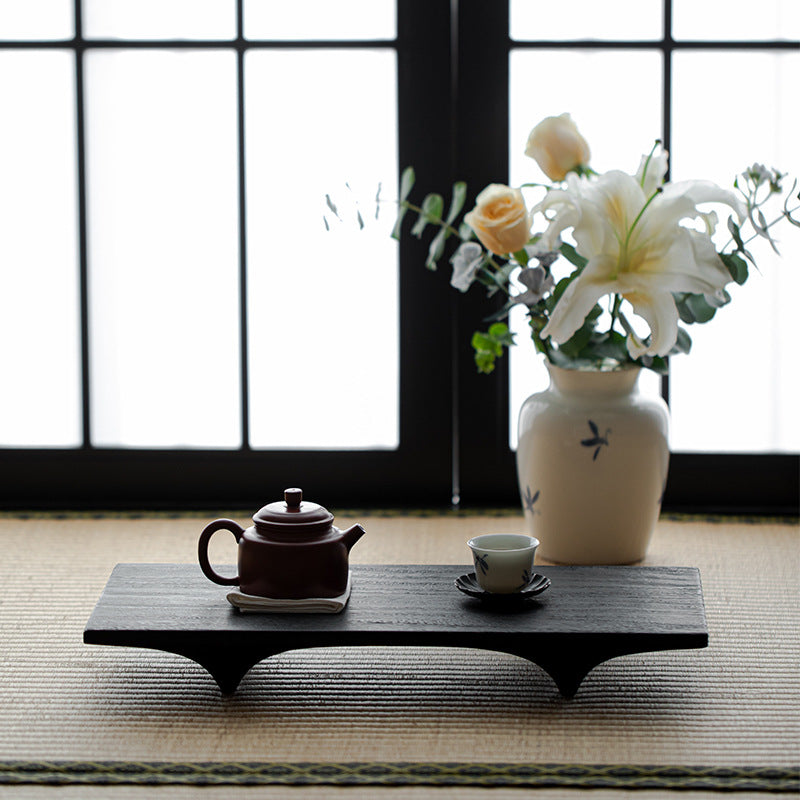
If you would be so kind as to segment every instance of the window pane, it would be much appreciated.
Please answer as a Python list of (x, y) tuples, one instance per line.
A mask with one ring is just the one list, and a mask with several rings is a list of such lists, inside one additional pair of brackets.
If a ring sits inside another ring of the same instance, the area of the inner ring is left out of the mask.
[(517, 40), (572, 40), (585, 39), (632, 40), (661, 38), (663, 29), (662, 0), (610, 0), (602, 3), (595, 0), (517, 0), (510, 0), (510, 37)]
[(703, 40), (721, 40), (800, 39), (800, 4), (795, 0), (765, 0), (755, 3), (750, 0), (673, 0), (673, 34), (676, 39)]
[(0, 0), (0, 40), (18, 40), (25, 39), (42, 40), (66, 39), (74, 37), (73, 8), (73, 0)]
[(280, 0), (244, 0), (244, 15), (245, 37), (252, 39), (265, 39), (282, 40), (393, 39), (396, 35), (395, 3), (390, 0), (294, 0), (290, 3)]
[(5, 121), (0, 128), (0, 345), (0, 373), (3, 377), (3, 389), (0, 393), (0, 444), (19, 446), (73, 446), (81, 444), (80, 357), (79, 332), (74, 96), (74, 58), (71, 53), (55, 51), (6, 52), (0, 52), (0, 103)]
[[(396, 57), (392, 51), (254, 51), (246, 55), (248, 296), (251, 432), (253, 446), (279, 448), (354, 448), (395, 447), (398, 442), (398, 312), (396, 244), (389, 236), (396, 207), (388, 201), (377, 223), (374, 218), (376, 188), (381, 181), (383, 198), (397, 198)], [(323, 200), (331, 192), (347, 221), (338, 225)], [(359, 232), (352, 200), (357, 198), (367, 227)], [(330, 218), (331, 232), (324, 230), (323, 214)]]
[(91, 38), (174, 39), (199, 39), (234, 38), (236, 34), (236, 0), (113, 0), (83, 0), (83, 27), (84, 35)]
[[(510, 180), (513, 185), (547, 180), (535, 162), (523, 154), (530, 130), (545, 117), (569, 112), (591, 147), (591, 166), (599, 172), (617, 168), (632, 173), (638, 168), (641, 154), (649, 151), (655, 139), (660, 138), (662, 122), (661, 99), (662, 61), (658, 52), (518, 50), (510, 54)], [(510, 350), (510, 442), (515, 448), (518, 411), (525, 398), (547, 386), (549, 381), (541, 356), (537, 356), (530, 338), (524, 313), (517, 309), (511, 320), (518, 345)], [(658, 380), (644, 375), (640, 380), (640, 387), (658, 393)], [(531, 75), (559, 75), (558, 81), (536, 83), (532, 92)], [(534, 191), (526, 195), (530, 206), (542, 196)], [(543, 230), (543, 221), (540, 216), (534, 222), (534, 230)]]
[[(732, 287), (733, 303), (718, 312), (712, 323), (690, 327), (694, 345), (691, 355), (672, 359), (671, 402), (673, 422), (673, 448), (680, 450), (743, 451), (767, 450), (788, 451), (800, 449), (800, 424), (797, 413), (800, 386), (797, 367), (797, 299), (800, 295), (800, 231), (784, 223), (776, 229), (781, 259), (757, 241), (750, 247), (759, 265), (743, 287)], [(800, 122), (796, 93), (800, 55), (787, 53), (696, 53), (676, 53), (674, 74), (675, 102), (672, 164), (673, 179), (706, 178), (730, 188), (735, 175), (756, 161), (800, 176), (800, 156), (796, 137)], [(722, 79), (712, 84), (697, 80), (697, 75), (747, 75), (747, 90), (740, 81)], [(718, 237), (721, 246), (728, 238), (723, 225)], [(722, 221), (728, 218), (723, 206), (719, 215)]]
[(239, 371), (236, 61), (233, 52), (176, 52), (147, 50), (89, 52), (86, 57), (87, 115), (92, 421), (93, 443), (103, 446), (235, 446), (240, 444)]

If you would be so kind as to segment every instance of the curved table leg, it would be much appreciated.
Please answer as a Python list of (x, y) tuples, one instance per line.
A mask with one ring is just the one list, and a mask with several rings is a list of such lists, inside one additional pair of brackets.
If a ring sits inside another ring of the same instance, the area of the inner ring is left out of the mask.
[(589, 672), (600, 664), (613, 658), (624, 655), (670, 649), (644, 642), (637, 645), (620, 643), (611, 645), (598, 642), (593, 646), (586, 646), (578, 650), (568, 646), (556, 647), (549, 649), (529, 649), (522, 647), (506, 651), (526, 659), (545, 670), (554, 681), (562, 696), (572, 698)]
[(234, 694), (241, 681), (253, 666), (263, 660), (282, 651), (247, 650), (214, 649), (194, 647), (177, 648), (171, 647), (168, 651), (187, 657), (200, 665), (212, 676), (219, 687), (223, 695), (229, 696)]

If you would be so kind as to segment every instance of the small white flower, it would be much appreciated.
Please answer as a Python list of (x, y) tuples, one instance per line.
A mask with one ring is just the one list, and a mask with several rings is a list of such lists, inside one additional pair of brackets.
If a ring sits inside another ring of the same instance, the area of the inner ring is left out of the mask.
[(472, 242), (466, 242), (461, 244), (450, 260), (453, 267), (450, 285), (462, 292), (466, 292), (472, 284), (484, 260), (483, 251), (479, 244)]
[(540, 266), (523, 268), (517, 279), (527, 288), (527, 291), (513, 297), (514, 303), (522, 303), (529, 306), (534, 305), (542, 299), (554, 286), (554, 281), (551, 275), (544, 269)]
[(532, 245), (526, 245), (524, 249), (529, 259), (533, 258), (537, 259), (540, 267), (549, 268), (560, 256), (560, 248), (562, 243), (559, 237), (557, 240), (549, 246), (545, 246), (545, 244), (541, 239)]

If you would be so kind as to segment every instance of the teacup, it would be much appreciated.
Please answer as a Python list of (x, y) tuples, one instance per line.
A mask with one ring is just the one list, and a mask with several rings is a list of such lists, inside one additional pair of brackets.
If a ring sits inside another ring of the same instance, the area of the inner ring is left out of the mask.
[(540, 540), (530, 536), (519, 534), (486, 534), (472, 538), (467, 543), (472, 552), (477, 582), (484, 591), (501, 594), (508, 594), (521, 591), (531, 580), (533, 573), (533, 561)]

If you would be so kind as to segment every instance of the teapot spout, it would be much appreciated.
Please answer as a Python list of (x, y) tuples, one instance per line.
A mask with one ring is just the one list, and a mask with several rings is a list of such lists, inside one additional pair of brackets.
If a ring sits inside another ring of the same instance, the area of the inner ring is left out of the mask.
[(342, 541), (345, 545), (348, 551), (349, 552), (352, 547), (366, 532), (364, 528), (359, 524), (355, 524), (346, 530), (342, 532)]

